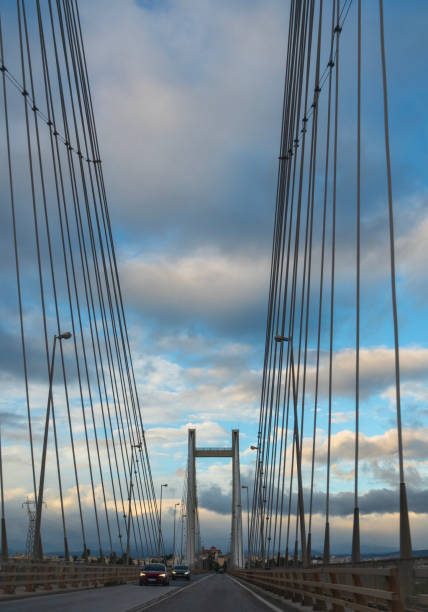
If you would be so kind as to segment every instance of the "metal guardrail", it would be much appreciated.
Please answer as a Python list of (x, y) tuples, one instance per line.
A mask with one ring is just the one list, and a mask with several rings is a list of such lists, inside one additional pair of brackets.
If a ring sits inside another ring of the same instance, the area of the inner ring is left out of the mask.
[(373, 568), (350, 567), (346, 568), (332, 567), (320, 567), (308, 569), (272, 570), (235, 570), (231, 574), (246, 581), (289, 599), (300, 602), (317, 610), (328, 610), (330, 605), (335, 612), (345, 612), (345, 610), (354, 610), (360, 612), (373, 612), (373, 609), (386, 610), (393, 612), (405, 612), (400, 591), (398, 567)]
[(38, 563), (26, 562), (20, 563), (8, 562), (0, 564), (0, 590), (5, 594), (15, 594), (17, 590), (31, 593), (39, 590), (48, 591), (58, 589), (101, 586), (111, 583), (122, 583), (137, 580), (139, 576), (139, 567), (111, 565), (51, 563), (42, 562)]

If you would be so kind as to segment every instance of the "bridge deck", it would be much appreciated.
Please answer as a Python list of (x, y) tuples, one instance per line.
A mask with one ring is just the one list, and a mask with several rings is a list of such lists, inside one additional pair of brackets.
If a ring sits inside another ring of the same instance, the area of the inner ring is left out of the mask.
[[(54, 594), (54, 593), (24, 597), (14, 600), (0, 600), (0, 612), (55, 612), (59, 609), (63, 612), (73, 612), (77, 610), (81, 612), (92, 612), (96, 610), (103, 610), (103, 612), (127, 612), (141, 607), (160, 598), (177, 593), (185, 584), (178, 582), (172, 583), (168, 586), (140, 586), (135, 583), (110, 587), (92, 588)], [(194, 577), (195, 582), (202, 577)]]
[(32, 597), (11, 601), (0, 601), (0, 612), (55, 612), (59, 610), (63, 612), (92, 612), (97, 609), (106, 612), (139, 612), (149, 607), (152, 612), (187, 612), (191, 610), (222, 610), (222, 612), (267, 612), (271, 609), (281, 611), (278, 607), (272, 605), (259, 596), (252, 593), (226, 575), (209, 575), (194, 576), (189, 585), (180, 583), (164, 587), (141, 587), (135, 584), (86, 590)]

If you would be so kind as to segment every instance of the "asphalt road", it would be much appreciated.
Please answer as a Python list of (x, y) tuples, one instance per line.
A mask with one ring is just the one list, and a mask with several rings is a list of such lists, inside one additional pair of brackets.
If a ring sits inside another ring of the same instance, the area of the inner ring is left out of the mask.
[(148, 609), (152, 612), (281, 612), (286, 608), (267, 601), (227, 575), (208, 574), (193, 577), (190, 583), (179, 580), (171, 582), (169, 586), (141, 586), (132, 584), (32, 597), (10, 601), (0, 601), (0, 612), (94, 612), (99, 610), (103, 612), (143, 612)]
[[(158, 598), (179, 590), (184, 585), (181, 581), (171, 582), (169, 586), (141, 586), (134, 584), (83, 590), (66, 593), (41, 595), (13, 601), (0, 601), (0, 612), (95, 612), (99, 610), (103, 612), (128, 612)], [(199, 577), (195, 578), (195, 582)]]
[(191, 586), (191, 587), (180, 592), (163, 602), (153, 604), (141, 609), (147, 609), (151, 612), (269, 612), (281, 612), (283, 609), (260, 598), (242, 586), (236, 581), (231, 579), (228, 575), (219, 575), (211, 574)]

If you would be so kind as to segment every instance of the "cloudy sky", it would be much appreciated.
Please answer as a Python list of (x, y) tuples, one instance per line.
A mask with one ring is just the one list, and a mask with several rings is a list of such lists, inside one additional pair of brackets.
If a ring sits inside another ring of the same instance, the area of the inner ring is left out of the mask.
[[(164, 500), (166, 540), (172, 539), (172, 509), (182, 496), (188, 426), (196, 427), (198, 445), (228, 446), (233, 428), (240, 428), (242, 480), (250, 483), (255, 457), (248, 447), (256, 441), (264, 343), (288, 23), (288, 3), (283, 0), (94, 0), (80, 5), (96, 119), (134, 359), (156, 490), (168, 482)], [(395, 0), (385, 3), (397, 254), (405, 452), (414, 548), (428, 548), (426, 509), (421, 499), (428, 494), (428, 344), (426, 338), (426, 278), (428, 223), (427, 139), (425, 59), (428, 6), (421, 0), (405, 4)], [(375, 3), (363, 3), (363, 106), (362, 193), (363, 197), (362, 308), (361, 547), (397, 547), (397, 465), (393, 386), (392, 324), (388, 280), (385, 163), (383, 153), (378, 23)], [(334, 365), (332, 550), (349, 550), (352, 500), (354, 346), (355, 326), (355, 76), (356, 7), (353, 2), (343, 32), (341, 120), (339, 140), (337, 318)], [(197, 466), (202, 544), (227, 547), (230, 529), (231, 467), (227, 460), (199, 460)], [(15, 384), (3, 396), (7, 506), (15, 513), (30, 489), (14, 481), (17, 468), (26, 460), (18, 455), (27, 431), (17, 420), (19, 397)], [(320, 484), (314, 524), (320, 528), (313, 547), (321, 543), (326, 422), (325, 401), (328, 360), (321, 356), (321, 404), (317, 466)], [(0, 359), (3, 377), (10, 376), (10, 354), (16, 351), (5, 324)], [(3, 321), (14, 321), (14, 285), (2, 298)], [(310, 464), (309, 437), (304, 444), (303, 460), (306, 467)]]

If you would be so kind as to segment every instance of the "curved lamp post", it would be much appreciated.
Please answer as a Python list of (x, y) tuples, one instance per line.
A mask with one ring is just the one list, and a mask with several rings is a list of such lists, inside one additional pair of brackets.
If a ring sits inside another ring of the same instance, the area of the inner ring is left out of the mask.
[(175, 565), (175, 556), (176, 542), (176, 510), (178, 505), (179, 507), (180, 503), (181, 502), (177, 502), (174, 506), (174, 521), (173, 540), (173, 565)]
[(250, 510), (249, 503), (249, 493), (248, 486), (246, 485), (242, 485), (241, 487), (242, 489), (246, 489), (247, 503), (247, 543), (248, 565), (248, 570), (250, 567), (250, 532), (249, 511)]
[(158, 549), (158, 555), (160, 558), (161, 554), (161, 542), (162, 514), (162, 498), (163, 488), (168, 486), (167, 482), (166, 484), (161, 484), (160, 498), (160, 502), (159, 523), (159, 528)]
[[(42, 552), (40, 532), (42, 511), (43, 503), (44, 485), (46, 461), (47, 445), (49, 429), (50, 412), (52, 401), (52, 389), (55, 359), (56, 341), (66, 340), (72, 337), (71, 332), (65, 332), (58, 335), (54, 335), (54, 339), (51, 362), (49, 372), (49, 388), (45, 424), (43, 447), (41, 465), (40, 478), (39, 485), (36, 508), (36, 513), (34, 537), (33, 554), (35, 559), (42, 559)], [(67, 539), (65, 536), (65, 549), (66, 559), (68, 556), (68, 546)]]
[(129, 562), (130, 544), (130, 532), (131, 514), (132, 510), (131, 506), (132, 492), (133, 485), (132, 481), (134, 458), (134, 449), (139, 449), (141, 452), (142, 444), (140, 443), (135, 445), (131, 445), (131, 457), (130, 476), (129, 493), (128, 500), (129, 504), (128, 509), (127, 535), (126, 560), (126, 566)]

